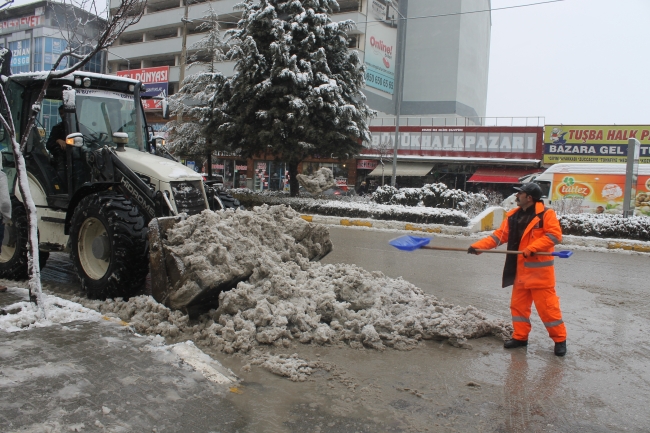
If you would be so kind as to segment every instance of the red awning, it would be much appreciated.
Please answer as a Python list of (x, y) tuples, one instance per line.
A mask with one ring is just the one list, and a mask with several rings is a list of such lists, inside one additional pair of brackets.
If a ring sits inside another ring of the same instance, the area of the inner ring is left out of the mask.
[(467, 182), (480, 183), (510, 183), (514, 184), (519, 183), (519, 178), (529, 174), (541, 172), (543, 170), (532, 168), (534, 169), (503, 168), (498, 169), (492, 168), (478, 168), (476, 171)]

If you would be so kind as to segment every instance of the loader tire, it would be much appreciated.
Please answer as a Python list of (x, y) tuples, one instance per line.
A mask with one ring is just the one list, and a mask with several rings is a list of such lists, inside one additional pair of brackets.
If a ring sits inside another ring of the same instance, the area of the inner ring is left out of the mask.
[(241, 208), (240, 202), (230, 194), (224, 191), (216, 190), (215, 193), (219, 198), (224, 208), (223, 210), (230, 209), (237, 209)]
[[(3, 241), (2, 249), (0, 253), (0, 278), (15, 280), (25, 280), (28, 276), (28, 249), (27, 245), (28, 237), (28, 225), (26, 212), (23, 203), (13, 198), (12, 203), (12, 225), (5, 224), (5, 233)], [(49, 257), (49, 252), (39, 251), (39, 259), (40, 269), (44, 268)]]
[(80, 201), (72, 216), (70, 233), (71, 249), (70, 255), (76, 272), (80, 280), (82, 288), (89, 298), (103, 300), (110, 297), (119, 297), (128, 298), (143, 288), (149, 267), (149, 257), (147, 237), (147, 225), (144, 217), (136, 205), (125, 197), (113, 192), (104, 192), (90, 195)]

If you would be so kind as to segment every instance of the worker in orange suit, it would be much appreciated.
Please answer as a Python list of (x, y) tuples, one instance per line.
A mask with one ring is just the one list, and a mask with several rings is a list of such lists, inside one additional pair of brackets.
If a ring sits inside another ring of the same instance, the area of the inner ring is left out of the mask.
[(545, 207), (540, 199), (542, 194), (541, 188), (536, 183), (530, 182), (517, 189), (516, 200), (518, 207), (508, 212), (501, 226), (489, 236), (471, 245), (468, 254), (479, 254), (476, 249), (492, 249), (507, 242), (507, 250), (521, 251), (523, 254), (507, 254), (503, 274), (502, 287), (513, 286), (510, 306), (514, 331), (512, 338), (503, 344), (506, 349), (527, 346), (531, 327), (530, 318), (533, 301), (537, 311), (555, 345), (554, 350), (555, 355), (563, 357), (566, 353), (566, 332), (555, 287), (554, 257), (549, 255), (536, 255), (535, 252), (552, 252), (562, 238), (561, 228), (554, 211)]

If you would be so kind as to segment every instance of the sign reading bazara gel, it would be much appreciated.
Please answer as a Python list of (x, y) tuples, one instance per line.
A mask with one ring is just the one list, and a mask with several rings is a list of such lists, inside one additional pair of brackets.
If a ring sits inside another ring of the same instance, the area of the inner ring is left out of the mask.
[(639, 163), (650, 163), (650, 125), (595, 126), (591, 125), (546, 125), (544, 139), (544, 164), (550, 164), (568, 162), (578, 163), (582, 162), (599, 163), (625, 163), (627, 159), (627, 143), (629, 138), (636, 138), (641, 142)]

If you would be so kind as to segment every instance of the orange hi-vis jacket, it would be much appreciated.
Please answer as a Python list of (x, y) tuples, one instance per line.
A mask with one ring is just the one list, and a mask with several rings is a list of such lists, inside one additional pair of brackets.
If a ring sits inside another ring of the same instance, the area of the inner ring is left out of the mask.
[[(508, 256), (504, 269), (503, 282), (503, 288), (515, 283), (520, 287), (527, 289), (537, 289), (555, 287), (554, 256), (534, 255), (526, 258), (521, 254), (514, 256)], [(535, 205), (535, 215), (526, 228), (519, 243), (517, 250), (522, 251), (527, 248), (533, 252), (553, 252), (554, 248), (562, 239), (562, 232), (554, 210), (545, 207), (543, 203), (537, 201)], [(500, 227), (489, 236), (476, 242), (471, 246), (477, 249), (491, 249), (506, 243), (510, 246), (516, 245), (516, 240), (510, 238), (510, 233), (514, 232), (516, 237), (516, 215), (520, 208), (518, 207), (506, 213), (506, 217)], [(516, 267), (514, 261), (516, 257)]]

